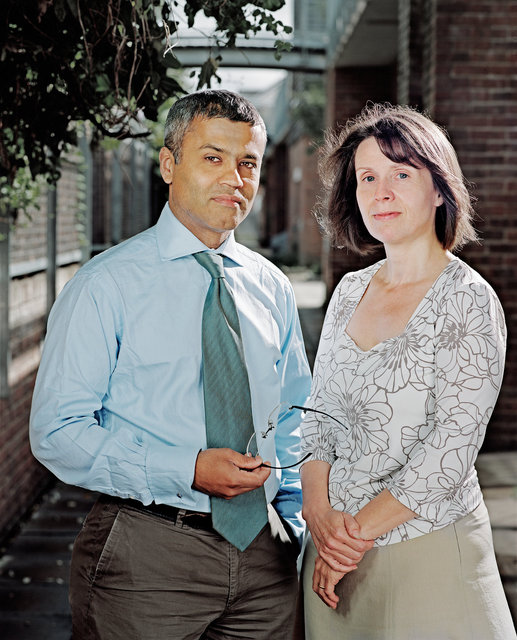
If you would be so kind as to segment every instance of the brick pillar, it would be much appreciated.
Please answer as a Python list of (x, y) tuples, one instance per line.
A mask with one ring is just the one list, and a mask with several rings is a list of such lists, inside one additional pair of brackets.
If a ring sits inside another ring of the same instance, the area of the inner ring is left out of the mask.
[(275, 153), (270, 156), (266, 159), (265, 167), (263, 173), (263, 179), (266, 183), (260, 238), (260, 244), (264, 246), (268, 246), (271, 239), (277, 234), (285, 230), (287, 226), (288, 201), (286, 185), (287, 181), (286, 175), (289, 171), (289, 162), (286, 144), (279, 144), (275, 149)]
[(319, 265), (321, 260), (321, 244), (322, 238), (319, 226), (313, 213), (319, 192), (319, 185), (317, 173), (317, 154), (310, 138), (302, 135), (289, 149), (289, 164), (290, 168), (288, 206), (289, 212), (288, 223), (291, 247), (296, 249), (296, 260), (298, 264), (313, 266)]
[[(358, 114), (368, 101), (379, 102), (395, 102), (396, 68), (392, 67), (361, 67), (332, 69), (327, 76), (329, 101), (327, 113), (329, 127), (344, 122)], [(361, 258), (343, 249), (339, 249), (329, 246), (328, 242), (324, 242), (322, 260), (323, 275), (327, 288), (327, 297), (329, 297), (339, 280), (346, 272), (358, 269), (370, 264), (375, 257)]]
[(493, 285), (504, 306), (509, 333), (506, 373), (502, 393), (486, 438), (485, 449), (517, 448), (517, 432), (514, 427), (517, 410), (517, 230), (517, 180), (515, 174), (517, 163), (517, 84), (516, 80), (517, 2), (513, 0), (478, 0), (474, 3), (464, 0), (436, 0), (435, 77), (436, 97), (433, 113), (434, 119), (445, 126), (457, 151), (462, 168), (468, 180), (473, 183), (478, 217), (475, 222), (481, 237), (481, 245), (468, 246), (460, 255)]
[(397, 103), (402, 104), (407, 104), (420, 109), (425, 108), (432, 111), (434, 104), (434, 66), (435, 36), (435, 0), (399, 0), (399, 36), (397, 78)]

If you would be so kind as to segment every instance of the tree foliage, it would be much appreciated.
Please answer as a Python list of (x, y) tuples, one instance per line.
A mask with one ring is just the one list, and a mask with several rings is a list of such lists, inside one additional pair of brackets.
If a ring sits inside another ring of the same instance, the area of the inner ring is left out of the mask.
[[(270, 14), (283, 6), (286, 0), (265, 0), (254, 2), (243, 0), (190, 0), (184, 4), (175, 0), (3, 0), (0, 22), (0, 75), (2, 79), (2, 112), (0, 122), (0, 201), (13, 203), (12, 191), (16, 181), (20, 185), (20, 174), (30, 172), (31, 176), (45, 175), (51, 183), (58, 178), (60, 157), (67, 145), (76, 143), (76, 121), (89, 122), (94, 140), (106, 137), (123, 138), (147, 135), (145, 128), (133, 125), (144, 117), (156, 121), (159, 107), (166, 99), (184, 93), (184, 88), (167, 71), (181, 66), (174, 53), (173, 35), (177, 30), (177, 12), (184, 10), (189, 26), (193, 26), (199, 11), (216, 20), (216, 52), (211, 51), (200, 68), (198, 88), (209, 86), (217, 71), (222, 48), (235, 46), (237, 35), (249, 37), (264, 28), (278, 35), (291, 31)], [(285, 48), (285, 43), (278, 41), (279, 50)]]

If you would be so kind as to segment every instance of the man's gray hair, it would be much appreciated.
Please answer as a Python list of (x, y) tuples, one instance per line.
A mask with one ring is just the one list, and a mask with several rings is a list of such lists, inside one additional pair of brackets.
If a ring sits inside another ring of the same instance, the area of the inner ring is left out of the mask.
[(236, 122), (248, 123), (253, 126), (261, 126), (266, 134), (266, 128), (262, 118), (254, 105), (245, 98), (235, 93), (225, 90), (205, 90), (189, 94), (175, 102), (169, 110), (165, 125), (164, 138), (164, 145), (172, 152), (175, 162), (180, 162), (183, 140), (194, 118), (201, 117), (206, 119), (223, 118)]

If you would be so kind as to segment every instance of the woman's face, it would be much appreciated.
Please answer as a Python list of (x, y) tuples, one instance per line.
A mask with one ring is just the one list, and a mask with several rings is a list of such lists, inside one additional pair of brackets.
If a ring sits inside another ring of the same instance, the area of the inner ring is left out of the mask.
[(407, 164), (393, 162), (383, 154), (375, 138), (371, 137), (361, 142), (356, 150), (355, 167), (357, 183), (356, 195), (359, 208), (365, 225), (371, 235), (385, 245), (397, 245), (428, 238), (433, 241), (437, 241), (435, 230), (435, 209), (442, 204), (442, 198), (433, 184), (431, 173), (425, 168), (417, 168)]

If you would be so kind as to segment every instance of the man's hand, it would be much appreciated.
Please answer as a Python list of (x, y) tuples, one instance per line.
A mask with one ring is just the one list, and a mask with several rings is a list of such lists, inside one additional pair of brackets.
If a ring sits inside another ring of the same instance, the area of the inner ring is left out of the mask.
[(222, 498), (229, 499), (262, 486), (270, 474), (270, 469), (261, 466), (263, 461), (260, 456), (254, 457), (246, 456), (227, 448), (215, 448), (204, 450), (199, 452), (196, 463), (193, 488), (206, 494)]

